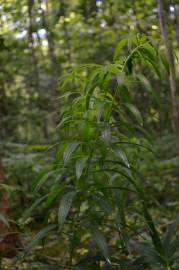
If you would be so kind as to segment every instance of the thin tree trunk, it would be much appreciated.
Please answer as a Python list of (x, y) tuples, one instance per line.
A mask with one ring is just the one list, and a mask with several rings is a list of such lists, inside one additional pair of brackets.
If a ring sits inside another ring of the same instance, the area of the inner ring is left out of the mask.
[[(166, 11), (165, 13), (163, 0), (157, 0), (159, 13), (159, 19), (160, 27), (163, 39), (166, 49), (166, 53), (169, 65), (169, 77), (170, 87), (172, 106), (172, 123), (173, 131), (176, 136), (179, 130), (179, 122), (178, 115), (179, 117), (178, 109), (177, 96), (177, 92), (176, 75), (174, 58), (173, 53), (172, 44), (171, 44), (167, 30)], [(177, 141), (177, 146), (179, 146), (179, 144)]]
[[(46, 100), (43, 98), (40, 87), (40, 77), (38, 63), (38, 58), (36, 52), (34, 40), (33, 35), (33, 12), (34, 0), (27, 0), (28, 2), (28, 13), (29, 21), (28, 32), (29, 44), (29, 48), (31, 52), (32, 57), (34, 74), (36, 91), (38, 91), (40, 104), (43, 110), (46, 104)], [(55, 65), (55, 57), (53, 53), (53, 48), (50, 41), (51, 41), (49, 36), (48, 25), (45, 18), (46, 14), (45, 15), (43, 8), (42, 10), (41, 8), (43, 25), (46, 30), (47, 34), (47, 38), (49, 47), (49, 57), (51, 60), (53, 67), (52, 69), (55, 70), (54, 73), (57, 69)], [(48, 127), (47, 118), (48, 117), (44, 116), (45, 120), (44, 121), (43, 130), (45, 139), (48, 139)], [(57, 91), (56, 90), (56, 83), (57, 79), (55, 78), (58, 76), (54, 76), (52, 84), (53, 92)], [(39, 0), (39, 3), (42, 4), (42, 1)], [(37, 37), (39, 40), (39, 36), (37, 32)], [(31, 101), (30, 104), (32, 103)]]
[[(51, 59), (51, 64), (55, 77), (57, 76), (57, 72), (58, 70), (57, 65), (57, 61), (54, 48), (54, 41), (52, 36), (51, 31), (49, 27), (48, 16), (48, 8), (47, 1), (45, 1), (39, 0), (40, 6), (42, 17), (42, 22), (44, 29), (45, 27), (46, 32), (46, 36), (48, 43), (48, 50), (50, 61)], [(46, 11), (41, 7), (43, 3), (46, 7)]]
[(175, 15), (174, 25), (176, 37), (177, 43), (179, 47), (179, 10), (176, 9), (176, 5), (175, 7), (175, 8), (174, 17)]
[(29, 49), (31, 52), (33, 62), (33, 66), (35, 73), (34, 71), (35, 85), (36, 86), (38, 90), (39, 86), (39, 77), (38, 62), (34, 45), (33, 30), (33, 22), (32, 9), (34, 4), (34, 0), (27, 0), (28, 8), (28, 12), (29, 22), (28, 29)]
[(68, 67), (70, 68), (72, 63), (72, 58), (71, 47), (69, 35), (66, 22), (65, 20), (66, 12), (65, 8), (65, 4), (64, 0), (60, 0), (60, 7), (61, 13), (62, 13), (64, 17), (63, 24), (64, 37), (67, 50), (66, 56), (67, 56), (68, 63)]

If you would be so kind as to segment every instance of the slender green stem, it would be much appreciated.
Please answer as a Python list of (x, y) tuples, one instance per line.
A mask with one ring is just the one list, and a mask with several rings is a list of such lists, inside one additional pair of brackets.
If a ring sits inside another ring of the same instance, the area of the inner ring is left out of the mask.
[(166, 265), (165, 270), (171, 270), (173, 269), (169, 266), (167, 266)]
[(125, 68), (127, 63), (132, 56), (137, 50), (138, 52), (138, 49), (143, 47), (143, 43), (142, 45), (139, 45), (132, 50), (132, 51), (128, 56), (125, 61), (123, 65), (122, 72), (123, 72)]

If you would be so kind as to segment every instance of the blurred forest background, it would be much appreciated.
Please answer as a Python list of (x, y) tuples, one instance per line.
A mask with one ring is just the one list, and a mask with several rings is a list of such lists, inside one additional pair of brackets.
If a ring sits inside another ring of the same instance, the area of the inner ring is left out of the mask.
[[(143, 269), (179, 269), (179, 254), (177, 250), (179, 243), (179, 237), (176, 232), (172, 239), (163, 241), (173, 243), (172, 249), (175, 256), (161, 251), (155, 243), (155, 236), (152, 240), (156, 251), (146, 247), (146, 254), (141, 253), (146, 246), (142, 246), (131, 253), (128, 249), (128, 240), (137, 241), (140, 234), (150, 242), (146, 232), (144, 218), (137, 218), (139, 205), (133, 195), (123, 192), (132, 187), (122, 182), (123, 190), (118, 204), (126, 205), (125, 220), (119, 222), (122, 226), (123, 237), (119, 239), (113, 235), (113, 216), (109, 218), (110, 214), (118, 210), (113, 196), (103, 192), (103, 188), (96, 184), (96, 189), (104, 200), (94, 204), (92, 199), (88, 197), (88, 203), (81, 206), (81, 212), (87, 214), (92, 222), (98, 224), (91, 229), (95, 244), (83, 227), (74, 235), (71, 234), (79, 227), (72, 220), (78, 205), (71, 208), (72, 198), (66, 198), (66, 203), (61, 199), (66, 191), (74, 188), (83, 189), (81, 182), (75, 186), (68, 173), (54, 171), (54, 159), (59, 162), (62, 150), (58, 148), (62, 140), (68, 140), (62, 128), (65, 111), (71, 108), (71, 101), (77, 97), (82, 88), (81, 83), (88, 81), (91, 73), (90, 64), (109, 66), (114, 56), (114, 52), (121, 47), (120, 57), (127, 56), (136, 35), (149, 37), (149, 41), (161, 57), (160, 60), (156, 60), (157, 72), (137, 61), (132, 71), (126, 70), (127, 82), (121, 86), (121, 78), (117, 78), (122, 97), (117, 100), (126, 103), (128, 109), (127, 118), (143, 119), (143, 126), (139, 129), (129, 130), (134, 125), (129, 122), (128, 131), (124, 130), (125, 138), (129, 144), (120, 149), (119, 157), (126, 164), (126, 158), (145, 179), (143, 183), (144, 193), (148, 195), (148, 207), (157, 226), (157, 235), (163, 235), (176, 218), (179, 207), (179, 190), (178, 186), (179, 176), (179, 121), (178, 114), (179, 70), (178, 60), (179, 54), (179, 0), (135, 0), (20, 0), (0, 0), (0, 7), (0, 183), (1, 187), (0, 208), (0, 256), (3, 269)], [(41, 239), (50, 229), (42, 233), (25, 252), (24, 259), (18, 259), (15, 266), (11, 265), (13, 258), (22, 253), (33, 237), (50, 223), (54, 223), (58, 214), (65, 219), (68, 213), (70, 216), (63, 234), (59, 236), (58, 230), (53, 226), (54, 232), (43, 241)], [(90, 127), (85, 125), (83, 139), (91, 146), (96, 143)], [(81, 177), (87, 158), (72, 166), (73, 158), (69, 166), (76, 168), (77, 180)], [(74, 152), (77, 146), (73, 144), (63, 156), (64, 160)], [(114, 236), (107, 240), (112, 264), (108, 261), (106, 241), (102, 232), (108, 236)], [(72, 134), (77, 141), (78, 129), (73, 128), (69, 141), (72, 142)], [(143, 262), (134, 261), (139, 253), (146, 258)], [(154, 259), (164, 256), (170, 257), (153, 264)], [(126, 38), (127, 48), (118, 42)], [(71, 116), (77, 115), (81, 107), (75, 109)], [(79, 258), (83, 258), (82, 266), (78, 264)], [(104, 176), (101, 172), (101, 178), (109, 176), (110, 172)], [(128, 106), (129, 101), (137, 107)], [(108, 199), (113, 208), (106, 204)], [(98, 214), (100, 206), (103, 214)], [(86, 210), (88, 206), (95, 211)], [(118, 117), (112, 112), (113, 119)], [(79, 201), (85, 200), (84, 194)], [(110, 70), (116, 75), (118, 71)], [(59, 211), (59, 200), (62, 206)], [(137, 208), (134, 214), (132, 208)], [(83, 179), (87, 182), (87, 175)], [(103, 166), (99, 164), (95, 168)], [(100, 230), (94, 230), (98, 226)], [(70, 98), (66, 97), (67, 92)]]

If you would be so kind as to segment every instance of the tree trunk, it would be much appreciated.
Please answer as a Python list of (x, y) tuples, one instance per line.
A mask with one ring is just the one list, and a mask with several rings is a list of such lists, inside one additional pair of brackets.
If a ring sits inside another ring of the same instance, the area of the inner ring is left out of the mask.
[(39, 75), (38, 62), (36, 54), (35, 46), (34, 46), (33, 29), (33, 20), (32, 11), (34, 3), (34, 0), (27, 0), (28, 8), (28, 17), (29, 21), (28, 30), (28, 37), (29, 41), (28, 43), (29, 49), (31, 53), (33, 64), (33, 66), (34, 72), (33, 72), (35, 80), (35, 88), (36, 86), (38, 91), (39, 89)]
[(177, 43), (179, 47), (179, 10), (176, 9), (176, 5), (175, 7), (175, 11), (174, 14), (175, 18), (174, 21), (174, 25), (176, 37)]
[[(159, 15), (159, 19), (160, 27), (163, 39), (166, 49), (166, 53), (169, 65), (169, 77), (170, 87), (172, 106), (172, 125), (174, 133), (177, 137), (177, 134), (179, 130), (179, 122), (178, 115), (179, 117), (178, 109), (177, 96), (177, 92), (176, 75), (174, 58), (173, 53), (172, 44), (171, 44), (167, 30), (166, 11), (165, 13), (163, 0), (157, 0), (158, 6)], [(178, 141), (177, 144), (178, 145), (179, 145)]]
[[(53, 38), (50, 27), (49, 28), (49, 23), (48, 16), (49, 18), (48, 10), (48, 6), (47, 1), (45, 1), (39, 0), (40, 7), (41, 11), (42, 21), (43, 27), (45, 28), (46, 32), (46, 36), (48, 43), (48, 51), (49, 57), (51, 61), (51, 64), (52, 70), (54, 74), (55, 78), (57, 78), (59, 72), (58, 71), (57, 59), (55, 53), (55, 46)], [(42, 8), (42, 4), (44, 3), (46, 7), (46, 11)]]
[(64, 35), (65, 45), (67, 49), (66, 54), (66, 55), (68, 62), (68, 68), (70, 68), (72, 63), (72, 55), (70, 42), (69, 33), (67, 27), (67, 25), (65, 19), (66, 13), (65, 4), (64, 0), (60, 0), (59, 3), (60, 3), (59, 10), (61, 10), (61, 15), (62, 13), (64, 17), (63, 22), (63, 29)]

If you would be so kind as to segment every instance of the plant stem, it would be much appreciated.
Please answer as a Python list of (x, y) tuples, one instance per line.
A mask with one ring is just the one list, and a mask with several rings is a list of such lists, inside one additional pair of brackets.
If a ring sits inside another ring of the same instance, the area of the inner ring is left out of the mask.
[(179, 151), (178, 133), (179, 127), (178, 117), (179, 115), (177, 99), (177, 90), (176, 73), (175, 64), (172, 46), (167, 29), (167, 15), (164, 8), (164, 1), (162, 0), (157, 0), (158, 7), (159, 13), (159, 19), (160, 27), (163, 39), (166, 49), (166, 55), (168, 60), (169, 66), (169, 77), (170, 87), (172, 106), (172, 125), (174, 134), (176, 138), (176, 141), (177, 151)]

